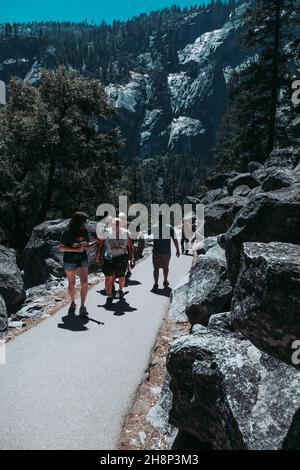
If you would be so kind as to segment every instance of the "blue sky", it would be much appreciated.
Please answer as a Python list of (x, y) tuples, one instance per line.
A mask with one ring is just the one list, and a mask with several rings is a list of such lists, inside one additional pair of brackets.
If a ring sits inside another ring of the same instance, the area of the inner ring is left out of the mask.
[(0, 15), (0, 23), (7, 22), (39, 21), (44, 20), (54, 20), (61, 21), (65, 20), (74, 21), (83, 21), (86, 17), (89, 21), (93, 20), (97, 23), (101, 22), (103, 19), (110, 23), (113, 19), (125, 20), (141, 13), (172, 6), (174, 4), (178, 5), (182, 7), (189, 6), (204, 2), (204, 0), (197, 1), (183, 0), (26, 0), (1, 0)]

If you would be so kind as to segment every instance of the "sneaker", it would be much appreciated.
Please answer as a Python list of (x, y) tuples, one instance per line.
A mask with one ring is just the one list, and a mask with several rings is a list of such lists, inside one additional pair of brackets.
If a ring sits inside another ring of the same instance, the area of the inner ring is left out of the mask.
[(123, 290), (121, 290), (119, 289), (116, 295), (117, 300), (118, 299), (122, 299), (124, 297), (124, 293)]
[(169, 282), (168, 281), (164, 281), (163, 284), (164, 287), (168, 287), (169, 286)]
[(70, 314), (74, 314), (76, 310), (76, 306), (75, 302), (72, 302), (70, 305), (68, 312)]
[(107, 298), (105, 306), (108, 307), (112, 306), (113, 302), (113, 298), (110, 296), (108, 297)]
[(158, 284), (154, 284), (154, 285), (151, 291), (153, 292), (157, 292), (158, 290)]
[(83, 307), (80, 307), (79, 314), (83, 316), (88, 316), (88, 314), (87, 310), (85, 306), (81, 306)]

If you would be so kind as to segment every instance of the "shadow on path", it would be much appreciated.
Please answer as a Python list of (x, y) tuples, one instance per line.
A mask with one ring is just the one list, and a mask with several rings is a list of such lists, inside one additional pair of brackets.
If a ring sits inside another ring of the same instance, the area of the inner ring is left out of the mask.
[(170, 295), (172, 291), (173, 290), (169, 287), (164, 287), (166, 288), (160, 288), (153, 292), (154, 291), (151, 291), (153, 294), (167, 297), (170, 297)]
[[(136, 311), (137, 309), (138, 308), (131, 307), (124, 297), (110, 306), (102, 305), (98, 305), (98, 307), (102, 307), (106, 309), (108, 311), (113, 312), (113, 315), (118, 316), (122, 316), (126, 313)], [(126, 291), (125, 295), (128, 293)]]
[(132, 286), (141, 285), (141, 282), (140, 282), (136, 280), (126, 279), (126, 286)]
[(96, 320), (87, 316), (77, 315), (74, 313), (68, 313), (67, 315), (61, 318), (62, 322), (62, 323), (57, 324), (58, 328), (64, 329), (72, 331), (85, 331), (89, 329), (86, 327), (87, 323), (91, 322), (95, 322), (99, 325), (104, 325), (104, 323)]

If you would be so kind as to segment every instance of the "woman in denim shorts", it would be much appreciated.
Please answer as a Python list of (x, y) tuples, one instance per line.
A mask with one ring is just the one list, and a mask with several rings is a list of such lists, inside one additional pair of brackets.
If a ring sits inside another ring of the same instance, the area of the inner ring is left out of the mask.
[(68, 280), (68, 290), (71, 302), (69, 313), (75, 313), (76, 309), (75, 299), (76, 285), (76, 274), (78, 273), (80, 278), (81, 288), (80, 292), (81, 298), (81, 304), (79, 312), (82, 315), (88, 315), (85, 305), (85, 301), (88, 293), (88, 262), (87, 249), (95, 245), (97, 241), (90, 243), (88, 232), (86, 228), (87, 219), (87, 215), (81, 212), (76, 212), (71, 219), (69, 225), (68, 229), (63, 232), (60, 245), (60, 251), (64, 253), (64, 267)]

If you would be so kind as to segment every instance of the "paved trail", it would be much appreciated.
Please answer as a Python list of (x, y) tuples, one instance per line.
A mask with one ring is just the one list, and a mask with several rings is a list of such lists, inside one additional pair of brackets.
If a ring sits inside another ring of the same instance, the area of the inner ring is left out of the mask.
[[(104, 287), (101, 283), (89, 292), (87, 307), (90, 314), (90, 320), (67, 316), (68, 307), (62, 308), (57, 314), (34, 327), (7, 345), (7, 365), (0, 367), (0, 449), (95, 449), (108, 450), (117, 448), (124, 419), (130, 407), (136, 391), (141, 381), (164, 314), (169, 302), (168, 296), (150, 293), (152, 285), (152, 261), (150, 256), (135, 268), (123, 302), (114, 301), (115, 305), (110, 311), (103, 308), (106, 298), (100, 292)], [(171, 263), (170, 285), (175, 286), (188, 271), (191, 264), (191, 256), (182, 256), (177, 260), (173, 252)]]

